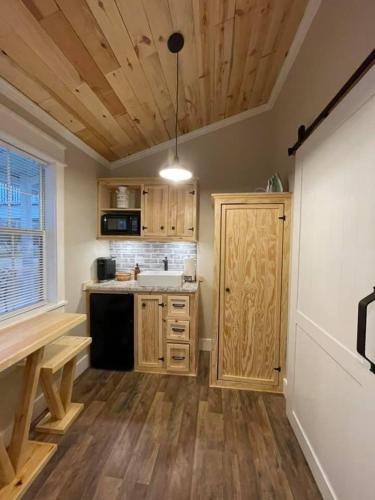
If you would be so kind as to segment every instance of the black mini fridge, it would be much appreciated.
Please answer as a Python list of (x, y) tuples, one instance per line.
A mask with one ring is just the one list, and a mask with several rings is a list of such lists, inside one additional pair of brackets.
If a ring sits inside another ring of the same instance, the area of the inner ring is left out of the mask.
[(133, 369), (134, 365), (134, 296), (131, 294), (114, 294), (92, 293), (90, 296), (90, 332), (92, 339), (92, 343), (90, 348), (91, 356), (91, 365), (93, 368), (123, 371), (129, 371)]

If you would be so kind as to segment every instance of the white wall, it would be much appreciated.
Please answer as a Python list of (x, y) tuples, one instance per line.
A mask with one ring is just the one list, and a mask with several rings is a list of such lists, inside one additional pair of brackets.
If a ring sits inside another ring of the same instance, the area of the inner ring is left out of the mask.
[[(213, 291), (213, 210), (211, 194), (217, 192), (243, 192), (252, 191), (259, 187), (265, 187), (268, 178), (273, 171), (274, 166), (271, 157), (271, 146), (269, 134), (270, 125), (269, 114), (266, 113), (216, 131), (182, 144), (179, 148), (179, 155), (182, 163), (191, 170), (199, 180), (200, 195), (199, 200), (199, 220), (198, 273), (204, 280), (201, 285), (200, 330), (200, 338), (211, 338), (212, 305)], [(112, 175), (116, 177), (129, 176), (158, 176), (159, 169), (168, 162), (168, 157), (173, 154), (173, 150), (160, 152), (122, 167), (113, 170)]]

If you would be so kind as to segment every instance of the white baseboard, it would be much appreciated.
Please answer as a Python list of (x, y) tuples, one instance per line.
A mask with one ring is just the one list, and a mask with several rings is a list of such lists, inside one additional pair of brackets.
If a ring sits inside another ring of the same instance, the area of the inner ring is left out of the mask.
[(287, 378), (283, 378), (283, 391), (284, 397), (286, 397), (287, 391)]
[(212, 339), (208, 338), (200, 338), (199, 341), (199, 349), (202, 351), (211, 351), (212, 349)]
[[(47, 406), (43, 392), (37, 396), (34, 402), (33, 414), (32, 415), (32, 420), (36, 419), (41, 413), (47, 409)], [(75, 375), (75, 379), (79, 377), (90, 365), (89, 360), (89, 356), (90, 355), (86, 354), (79, 359), (77, 363)], [(10, 442), (12, 430), (13, 430), (13, 422), (2, 432), (4, 442), (7, 447)]]
[(324, 500), (338, 500), (338, 499), (320, 462), (304, 430), (300, 421), (293, 410), (286, 412), (294, 432), (300, 445), (316, 482)]

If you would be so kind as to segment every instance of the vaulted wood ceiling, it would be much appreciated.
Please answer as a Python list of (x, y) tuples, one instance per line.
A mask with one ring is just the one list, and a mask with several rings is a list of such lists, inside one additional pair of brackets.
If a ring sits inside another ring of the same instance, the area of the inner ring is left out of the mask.
[(180, 55), (180, 102), (179, 125), (180, 133), (185, 133), (267, 102), (303, 14), (307, 0), (0, 0), (0, 75), (76, 135), (106, 158), (112, 161), (174, 137), (174, 123), (176, 84), (176, 59), (167, 49), (167, 37), (174, 31), (180, 31), (185, 36), (185, 46)]

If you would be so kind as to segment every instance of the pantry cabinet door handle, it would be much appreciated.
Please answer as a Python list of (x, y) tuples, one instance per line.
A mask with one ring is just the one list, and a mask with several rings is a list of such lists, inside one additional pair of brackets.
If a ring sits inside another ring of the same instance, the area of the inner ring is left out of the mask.
[(182, 333), (186, 330), (183, 328), (172, 327), (172, 331), (178, 333)]
[(229, 293), (230, 292), (230, 288), (226, 287), (228, 288), (225, 288), (225, 291)]
[(171, 229), (174, 230), (175, 230), (175, 226), (171, 226)]
[(159, 357), (158, 360), (160, 361), (164, 361), (164, 357)]
[(164, 226), (162, 224), (160, 227), (161, 230), (164, 230)]
[(185, 360), (185, 356), (179, 356), (176, 355), (172, 356), (172, 359), (176, 361), (181, 361)]
[(172, 303), (173, 307), (178, 308), (185, 308), (186, 305), (185, 304), (181, 304), (173, 303), (173, 305)]
[(194, 231), (194, 227), (191, 227), (187, 229), (190, 231)]

